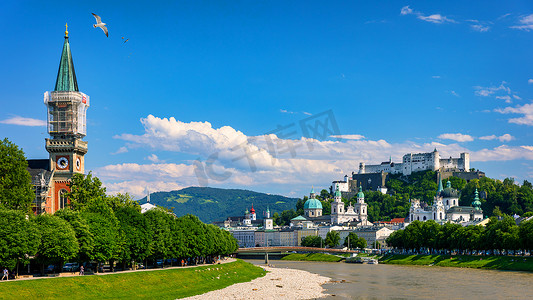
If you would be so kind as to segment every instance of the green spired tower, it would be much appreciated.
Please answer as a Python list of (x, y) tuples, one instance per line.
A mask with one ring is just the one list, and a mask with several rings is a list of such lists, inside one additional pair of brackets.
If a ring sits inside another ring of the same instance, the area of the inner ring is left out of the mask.
[(46, 212), (51, 213), (66, 206), (68, 201), (63, 194), (69, 190), (67, 184), (74, 173), (84, 173), (84, 156), (87, 152), (87, 142), (82, 140), (86, 133), (86, 112), (89, 106), (89, 96), (79, 91), (69, 42), (68, 28), (65, 24), (66, 28), (63, 47), (54, 91), (44, 93), (44, 103), (47, 107), (47, 127), (50, 138), (46, 138), (46, 149), (49, 153), (50, 170), (54, 173), (51, 184), (51, 194), (46, 204)]

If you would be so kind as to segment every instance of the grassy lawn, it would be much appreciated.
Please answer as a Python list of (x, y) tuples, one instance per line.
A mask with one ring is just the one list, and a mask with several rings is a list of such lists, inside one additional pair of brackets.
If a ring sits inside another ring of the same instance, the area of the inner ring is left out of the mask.
[(299, 261), (316, 261), (333, 262), (337, 262), (343, 260), (343, 258), (332, 255), (320, 253), (301, 254), (295, 253), (293, 253), (283, 257), (282, 260)]
[(413, 265), (430, 265), (446, 267), (480, 268), (485, 269), (510, 270), (515, 271), (526, 271), (533, 272), (533, 257), (524, 257), (494, 256), (461, 256), (439, 255), (385, 255), (380, 260), (381, 263), (390, 264)]
[(266, 272), (261, 268), (239, 260), (232, 263), (204, 266), (195, 268), (173, 269), (153, 271), (146, 271), (107, 275), (103, 276), (83, 276), (30, 280), (13, 281), (0, 283), (0, 298), (5, 299), (108, 299), (125, 298), (176, 299), (205, 293), (209, 291), (221, 289), (235, 283), (250, 281), (258, 277), (264, 276)]

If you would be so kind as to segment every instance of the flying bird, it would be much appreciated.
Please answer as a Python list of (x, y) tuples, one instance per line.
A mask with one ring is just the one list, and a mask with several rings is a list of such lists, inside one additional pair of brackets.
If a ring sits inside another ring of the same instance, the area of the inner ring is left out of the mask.
[(102, 29), (107, 37), (108, 37), (108, 30), (105, 25), (107, 24), (105, 22), (104, 24), (101, 20), (100, 16), (97, 15), (93, 13), (91, 14), (95, 17), (97, 24), (94, 24), (93, 26), (94, 28), (98, 27)]
[[(123, 43), (126, 43), (129, 40), (129, 38), (125, 39), (125, 37), (122, 37), (123, 40), (125, 41)], [(125, 40), (124, 39), (125, 39)]]

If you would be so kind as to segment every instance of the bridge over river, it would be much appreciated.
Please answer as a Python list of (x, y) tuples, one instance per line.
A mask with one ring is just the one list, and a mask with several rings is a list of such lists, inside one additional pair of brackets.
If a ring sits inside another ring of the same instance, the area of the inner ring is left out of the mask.
[(273, 246), (269, 247), (262, 247), (240, 248), (236, 252), (237, 256), (243, 258), (262, 258), (264, 255), (265, 263), (269, 264), (269, 256), (282, 257), (286, 255), (290, 252), (306, 252), (338, 254), (352, 253), (356, 253), (356, 251), (352, 250), (337, 249), (329, 248), (307, 247), (285, 246)]

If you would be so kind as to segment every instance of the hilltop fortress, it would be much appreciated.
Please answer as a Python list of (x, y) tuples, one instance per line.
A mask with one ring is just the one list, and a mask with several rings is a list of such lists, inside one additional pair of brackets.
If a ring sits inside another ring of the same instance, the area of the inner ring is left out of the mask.
[(367, 165), (363, 162), (360, 162), (358, 174), (377, 173), (385, 172), (384, 173), (409, 175), (413, 172), (424, 171), (428, 170), (437, 171), (437, 170), (444, 171), (450, 170), (468, 172), (470, 168), (470, 158), (469, 153), (460, 153), (460, 158), (441, 158), (436, 148), (433, 152), (427, 153), (415, 153), (417, 154), (409, 153), (404, 155), (401, 163), (395, 163), (390, 160), (387, 162), (383, 162), (378, 165)]
[(418, 172), (430, 170), (439, 172), (442, 179), (454, 176), (464, 179), (468, 182), (472, 179), (478, 179), (485, 176), (484, 172), (470, 170), (470, 153), (460, 153), (458, 158), (441, 158), (439, 153), (436, 148), (434, 151), (427, 153), (409, 153), (404, 155), (401, 163), (396, 163), (389, 159), (389, 161), (374, 165), (367, 165), (363, 162), (360, 163), (358, 172), (352, 172), (351, 176), (345, 175), (343, 180), (333, 181), (329, 191), (333, 193), (338, 189), (343, 193), (343, 197), (351, 198), (356, 194), (359, 186), (362, 186), (364, 190), (376, 190), (387, 194), (387, 189), (385, 185), (391, 175), (399, 174), (403, 176), (408, 176), (415, 172)]

